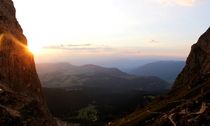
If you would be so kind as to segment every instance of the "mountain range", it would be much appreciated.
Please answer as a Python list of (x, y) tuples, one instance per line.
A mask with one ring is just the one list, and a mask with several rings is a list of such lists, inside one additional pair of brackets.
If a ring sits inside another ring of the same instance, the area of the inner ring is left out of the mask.
[(161, 79), (157, 77), (153, 76), (149, 76), (145, 77), (141, 76), (136, 76), (125, 73), (116, 68), (107, 68), (99, 66), (88, 64), (90, 65), (76, 66), (66, 63), (45, 63), (43, 64), (38, 64), (36, 65), (39, 76), (41, 81), (43, 85), (43, 87), (54, 88), (69, 88), (76, 87), (74, 88), (83, 87), (94, 87), (106, 89), (110, 91), (124, 91), (131, 90), (148, 91), (152, 91), (163, 90), (168, 89), (168, 83)]
[[(36, 64), (37, 71), (42, 82), (43, 90), (49, 107), (54, 116), (61, 119), (66, 121), (78, 123), (85, 126), (98, 126), (103, 125), (108, 122), (120, 116), (124, 115), (133, 111), (138, 106), (142, 106), (150, 102), (154, 97), (164, 94), (168, 91), (168, 83), (164, 81), (157, 77), (151, 76), (143, 77), (131, 75), (123, 72), (116, 68), (107, 68), (95, 65), (87, 64), (89, 65), (78, 66), (72, 65), (68, 63), (46, 63), (42, 64)], [(97, 121), (88, 121), (78, 117), (79, 112), (88, 106), (88, 109), (90, 105), (95, 107), (90, 110), (95, 110), (98, 114)]]
[[(210, 28), (199, 38), (197, 43), (193, 45), (184, 67), (176, 78), (170, 91), (163, 96), (159, 96), (160, 93), (154, 94), (152, 93), (168, 89), (169, 84), (160, 78), (152, 76), (138, 76), (125, 73), (115, 68), (106, 68), (94, 65), (75, 66), (66, 63), (42, 64), (37, 64), (37, 69), (43, 85), (41, 85), (35, 66), (34, 57), (27, 47), (27, 38), (23, 35), (23, 31), (16, 18), (16, 12), (12, 0), (0, 0), (0, 89), (0, 126), (60, 126), (58, 122), (51, 114), (48, 109), (49, 105), (51, 111), (60, 114), (59, 118), (66, 117), (62, 119), (72, 120), (72, 117), (66, 116), (73, 114), (75, 115), (73, 120), (82, 121), (83, 126), (88, 126), (88, 119), (94, 122), (89, 126), (100, 125), (104, 125), (104, 122), (107, 122), (107, 126), (194, 126), (209, 126), (210, 122), (210, 57)], [(79, 110), (76, 112), (72, 110), (70, 104)], [(168, 67), (162, 67), (161, 71)], [(99, 118), (103, 119), (97, 122), (98, 117)], [(114, 119), (111, 123), (108, 119)], [(44, 93), (48, 102), (45, 101)], [(58, 109), (63, 112), (59, 113)], [(125, 107), (127, 111), (123, 111)], [(45, 87), (43, 90), (41, 86)]]

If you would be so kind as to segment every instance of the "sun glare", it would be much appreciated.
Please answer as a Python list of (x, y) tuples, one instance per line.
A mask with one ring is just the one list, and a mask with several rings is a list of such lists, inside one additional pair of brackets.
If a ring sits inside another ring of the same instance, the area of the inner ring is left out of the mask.
[(34, 54), (36, 54), (41, 53), (42, 49), (42, 47), (37, 44), (29, 44), (28, 47), (30, 51)]

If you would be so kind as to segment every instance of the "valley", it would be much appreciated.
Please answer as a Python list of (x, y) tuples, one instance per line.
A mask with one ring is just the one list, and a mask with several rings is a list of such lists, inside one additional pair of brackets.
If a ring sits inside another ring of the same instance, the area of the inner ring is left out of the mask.
[[(116, 68), (107, 68), (99, 66), (93, 65), (88, 65), (78, 66), (72, 65), (68, 63), (46, 63), (44, 64), (38, 64), (36, 65), (39, 76), (42, 83), (43, 89), (44, 94), (50, 110), (54, 116), (65, 121), (86, 126), (95, 126), (107, 124), (111, 121), (124, 116), (149, 103), (154, 99), (161, 96), (165, 94), (169, 91), (169, 83), (157, 77), (153, 76), (139, 76), (131, 75), (127, 73), (123, 72)], [(92, 113), (92, 114), (87, 116), (87, 113)]]

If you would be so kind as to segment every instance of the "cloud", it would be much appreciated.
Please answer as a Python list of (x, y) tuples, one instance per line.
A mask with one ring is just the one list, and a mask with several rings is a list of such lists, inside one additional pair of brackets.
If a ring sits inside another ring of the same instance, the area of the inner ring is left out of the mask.
[(48, 49), (60, 50), (75, 51), (95, 51), (93, 52), (98, 51), (103, 51), (112, 50), (114, 49), (103, 45), (99, 45), (87, 44), (78, 44), (80, 45), (67, 44), (65, 45), (63, 44), (59, 45), (54, 45), (46, 46), (43, 48)]
[(191, 6), (195, 4), (198, 0), (159, 0), (161, 3), (166, 4), (174, 4), (184, 6)]
[(71, 44), (66, 45), (69, 47), (82, 47), (86, 46), (84, 47), (91, 46), (93, 45), (91, 44), (77, 44), (79, 45)]
[(149, 41), (148, 42), (152, 44), (156, 44), (160, 42), (158, 41), (153, 39)]

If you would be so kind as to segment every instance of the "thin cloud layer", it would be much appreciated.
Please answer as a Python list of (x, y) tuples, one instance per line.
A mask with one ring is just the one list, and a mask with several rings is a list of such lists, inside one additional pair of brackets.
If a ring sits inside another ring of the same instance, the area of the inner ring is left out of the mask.
[(62, 50), (77, 51), (105, 51), (112, 50), (112, 48), (101, 45), (86, 44), (76, 45), (70, 44), (64, 45), (66, 44), (62, 44), (60, 45), (53, 45), (43, 47), (46, 49), (51, 49), (58, 50), (56, 49)]

